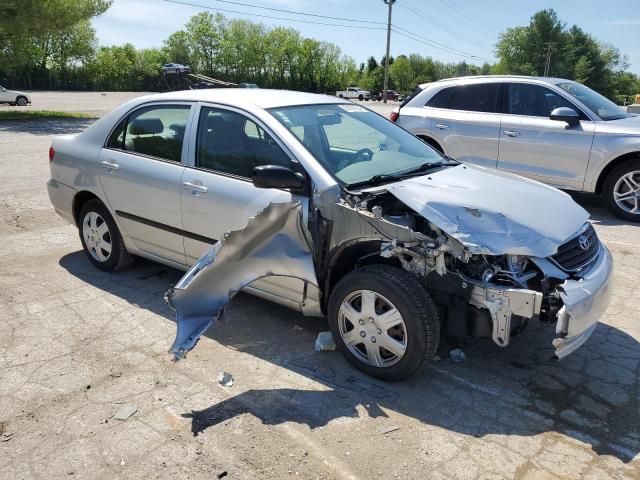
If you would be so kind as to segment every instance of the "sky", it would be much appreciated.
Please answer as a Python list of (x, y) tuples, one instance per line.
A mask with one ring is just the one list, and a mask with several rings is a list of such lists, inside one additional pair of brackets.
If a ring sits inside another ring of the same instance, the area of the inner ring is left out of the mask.
[[(630, 71), (640, 75), (640, 11), (637, 0), (555, 0), (397, 0), (392, 9), (392, 23), (397, 32), (392, 32), (391, 55), (418, 53), (445, 62), (457, 62), (465, 60), (469, 63), (481, 64), (484, 60), (495, 62), (493, 49), (500, 32), (512, 26), (527, 25), (532, 14), (544, 8), (554, 8), (561, 19), (569, 25), (575, 24), (601, 41), (612, 44), (628, 57)], [(283, 26), (295, 28), (307, 37), (336, 43), (346, 55), (353, 57), (357, 63), (364, 62), (372, 54), (379, 60), (384, 54), (386, 46), (386, 25), (388, 8), (382, 0), (181, 0), (188, 3), (210, 7), (230, 18), (239, 18), (263, 23), (268, 26)], [(100, 45), (119, 45), (129, 42), (139, 48), (160, 47), (170, 34), (182, 28), (191, 16), (207, 8), (171, 3), (165, 0), (114, 0), (112, 7), (104, 14), (93, 21)], [(361, 20), (359, 22), (300, 15), (269, 9), (280, 9), (317, 15)], [(264, 8), (254, 8), (238, 4), (254, 5)], [(319, 22), (333, 25), (322, 25), (304, 22)], [(277, 17), (282, 19), (266, 18), (258, 15)]]

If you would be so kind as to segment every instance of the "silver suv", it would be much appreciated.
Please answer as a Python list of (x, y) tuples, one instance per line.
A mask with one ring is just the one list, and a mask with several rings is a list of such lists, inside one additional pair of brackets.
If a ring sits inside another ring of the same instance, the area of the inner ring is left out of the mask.
[(479, 76), (448, 79), (422, 85), (391, 115), (393, 120), (443, 153), (458, 160), (518, 174), (563, 189), (602, 194), (614, 214), (627, 220), (640, 221), (640, 117), (631, 115), (601, 95), (579, 83), (563, 79), (513, 76)]

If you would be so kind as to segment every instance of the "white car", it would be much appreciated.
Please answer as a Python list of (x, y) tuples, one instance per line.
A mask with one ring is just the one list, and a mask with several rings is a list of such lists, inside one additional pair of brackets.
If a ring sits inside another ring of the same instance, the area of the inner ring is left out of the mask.
[(369, 91), (364, 90), (359, 87), (349, 87), (344, 91), (336, 91), (336, 96), (340, 98), (352, 99), (356, 99), (362, 101), (367, 101), (371, 99), (371, 95)]
[(26, 93), (19, 91), (13, 90), (9, 90), (2, 86), (0, 86), (0, 103), (7, 103), (13, 105), (25, 106), (31, 103), (31, 99)]
[(395, 380), (409, 376), (435, 355), (441, 335), (491, 337), (497, 346), (506, 347), (513, 336), (533, 321), (543, 320), (556, 325), (550, 335), (559, 359), (581, 346), (593, 331), (611, 296), (612, 258), (588, 220), (588, 213), (563, 192), (528, 179), (452, 161), (400, 127), (364, 107), (331, 96), (261, 89), (213, 89), (175, 92), (140, 97), (122, 105), (79, 134), (55, 136), (50, 152), (49, 196), (56, 211), (78, 227), (86, 256), (98, 268), (109, 271), (126, 267), (136, 254), (189, 272), (165, 297), (177, 312), (178, 333), (172, 351), (181, 359), (222, 311), (225, 303), (241, 289), (314, 317), (326, 315), (338, 348), (356, 367), (379, 378)]

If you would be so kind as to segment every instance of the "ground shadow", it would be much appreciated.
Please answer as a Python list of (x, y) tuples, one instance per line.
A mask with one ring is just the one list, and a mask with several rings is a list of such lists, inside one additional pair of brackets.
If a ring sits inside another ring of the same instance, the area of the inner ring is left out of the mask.
[[(448, 358), (449, 345), (442, 345), (438, 353), (440, 358), (419, 374), (403, 382), (390, 384), (377, 381), (356, 371), (336, 352), (314, 352), (313, 345), (317, 332), (327, 329), (326, 319), (306, 318), (284, 307), (241, 293), (227, 307), (224, 321), (211, 327), (205, 335), (223, 344), (322, 383), (332, 389), (323, 391), (282, 388), (250, 390), (207, 408), (183, 413), (191, 420), (194, 435), (240, 414), (250, 413), (266, 424), (296, 422), (316, 429), (335, 419), (358, 416), (358, 409), (365, 408), (371, 417), (385, 416), (384, 409), (390, 409), (428, 424), (478, 437), (489, 435), (531, 435), (555, 431), (589, 444), (600, 455), (611, 455), (629, 463), (640, 451), (640, 374), (640, 345), (631, 335), (602, 322), (586, 344), (574, 354), (559, 362), (551, 360), (553, 326), (537, 323), (531, 325), (506, 348), (498, 348), (489, 340), (475, 340), (461, 343), (468, 360), (456, 364)], [(164, 302), (163, 294), (182, 277), (182, 272), (140, 259), (130, 269), (112, 274), (97, 271), (81, 251), (64, 256), (59, 262), (68, 272), (92, 285), (173, 321), (175, 315)], [(594, 211), (594, 216), (606, 222), (616, 222), (607, 211)], [(598, 202), (594, 197), (587, 197), (587, 202)]]
[(67, 119), (40, 119), (18, 120), (12, 120), (0, 121), (0, 132), (21, 133), (25, 133), (34, 135), (43, 136), (78, 133), (83, 131), (95, 121), (95, 119), (79, 119), (69, 118)]

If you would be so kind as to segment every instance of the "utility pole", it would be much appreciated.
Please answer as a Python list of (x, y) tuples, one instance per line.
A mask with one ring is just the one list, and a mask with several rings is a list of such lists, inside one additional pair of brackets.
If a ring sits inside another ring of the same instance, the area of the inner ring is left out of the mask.
[(389, 65), (390, 46), (391, 28), (392, 10), (392, 6), (396, 0), (383, 0), (388, 6), (388, 15), (387, 34), (386, 49), (384, 77), (383, 102), (387, 104), (388, 75)]
[(548, 77), (550, 75), (549, 74), (551, 55), (552, 50), (556, 43), (554, 42), (545, 42), (544, 44), (546, 47), (546, 59), (544, 73), (544, 77)]

